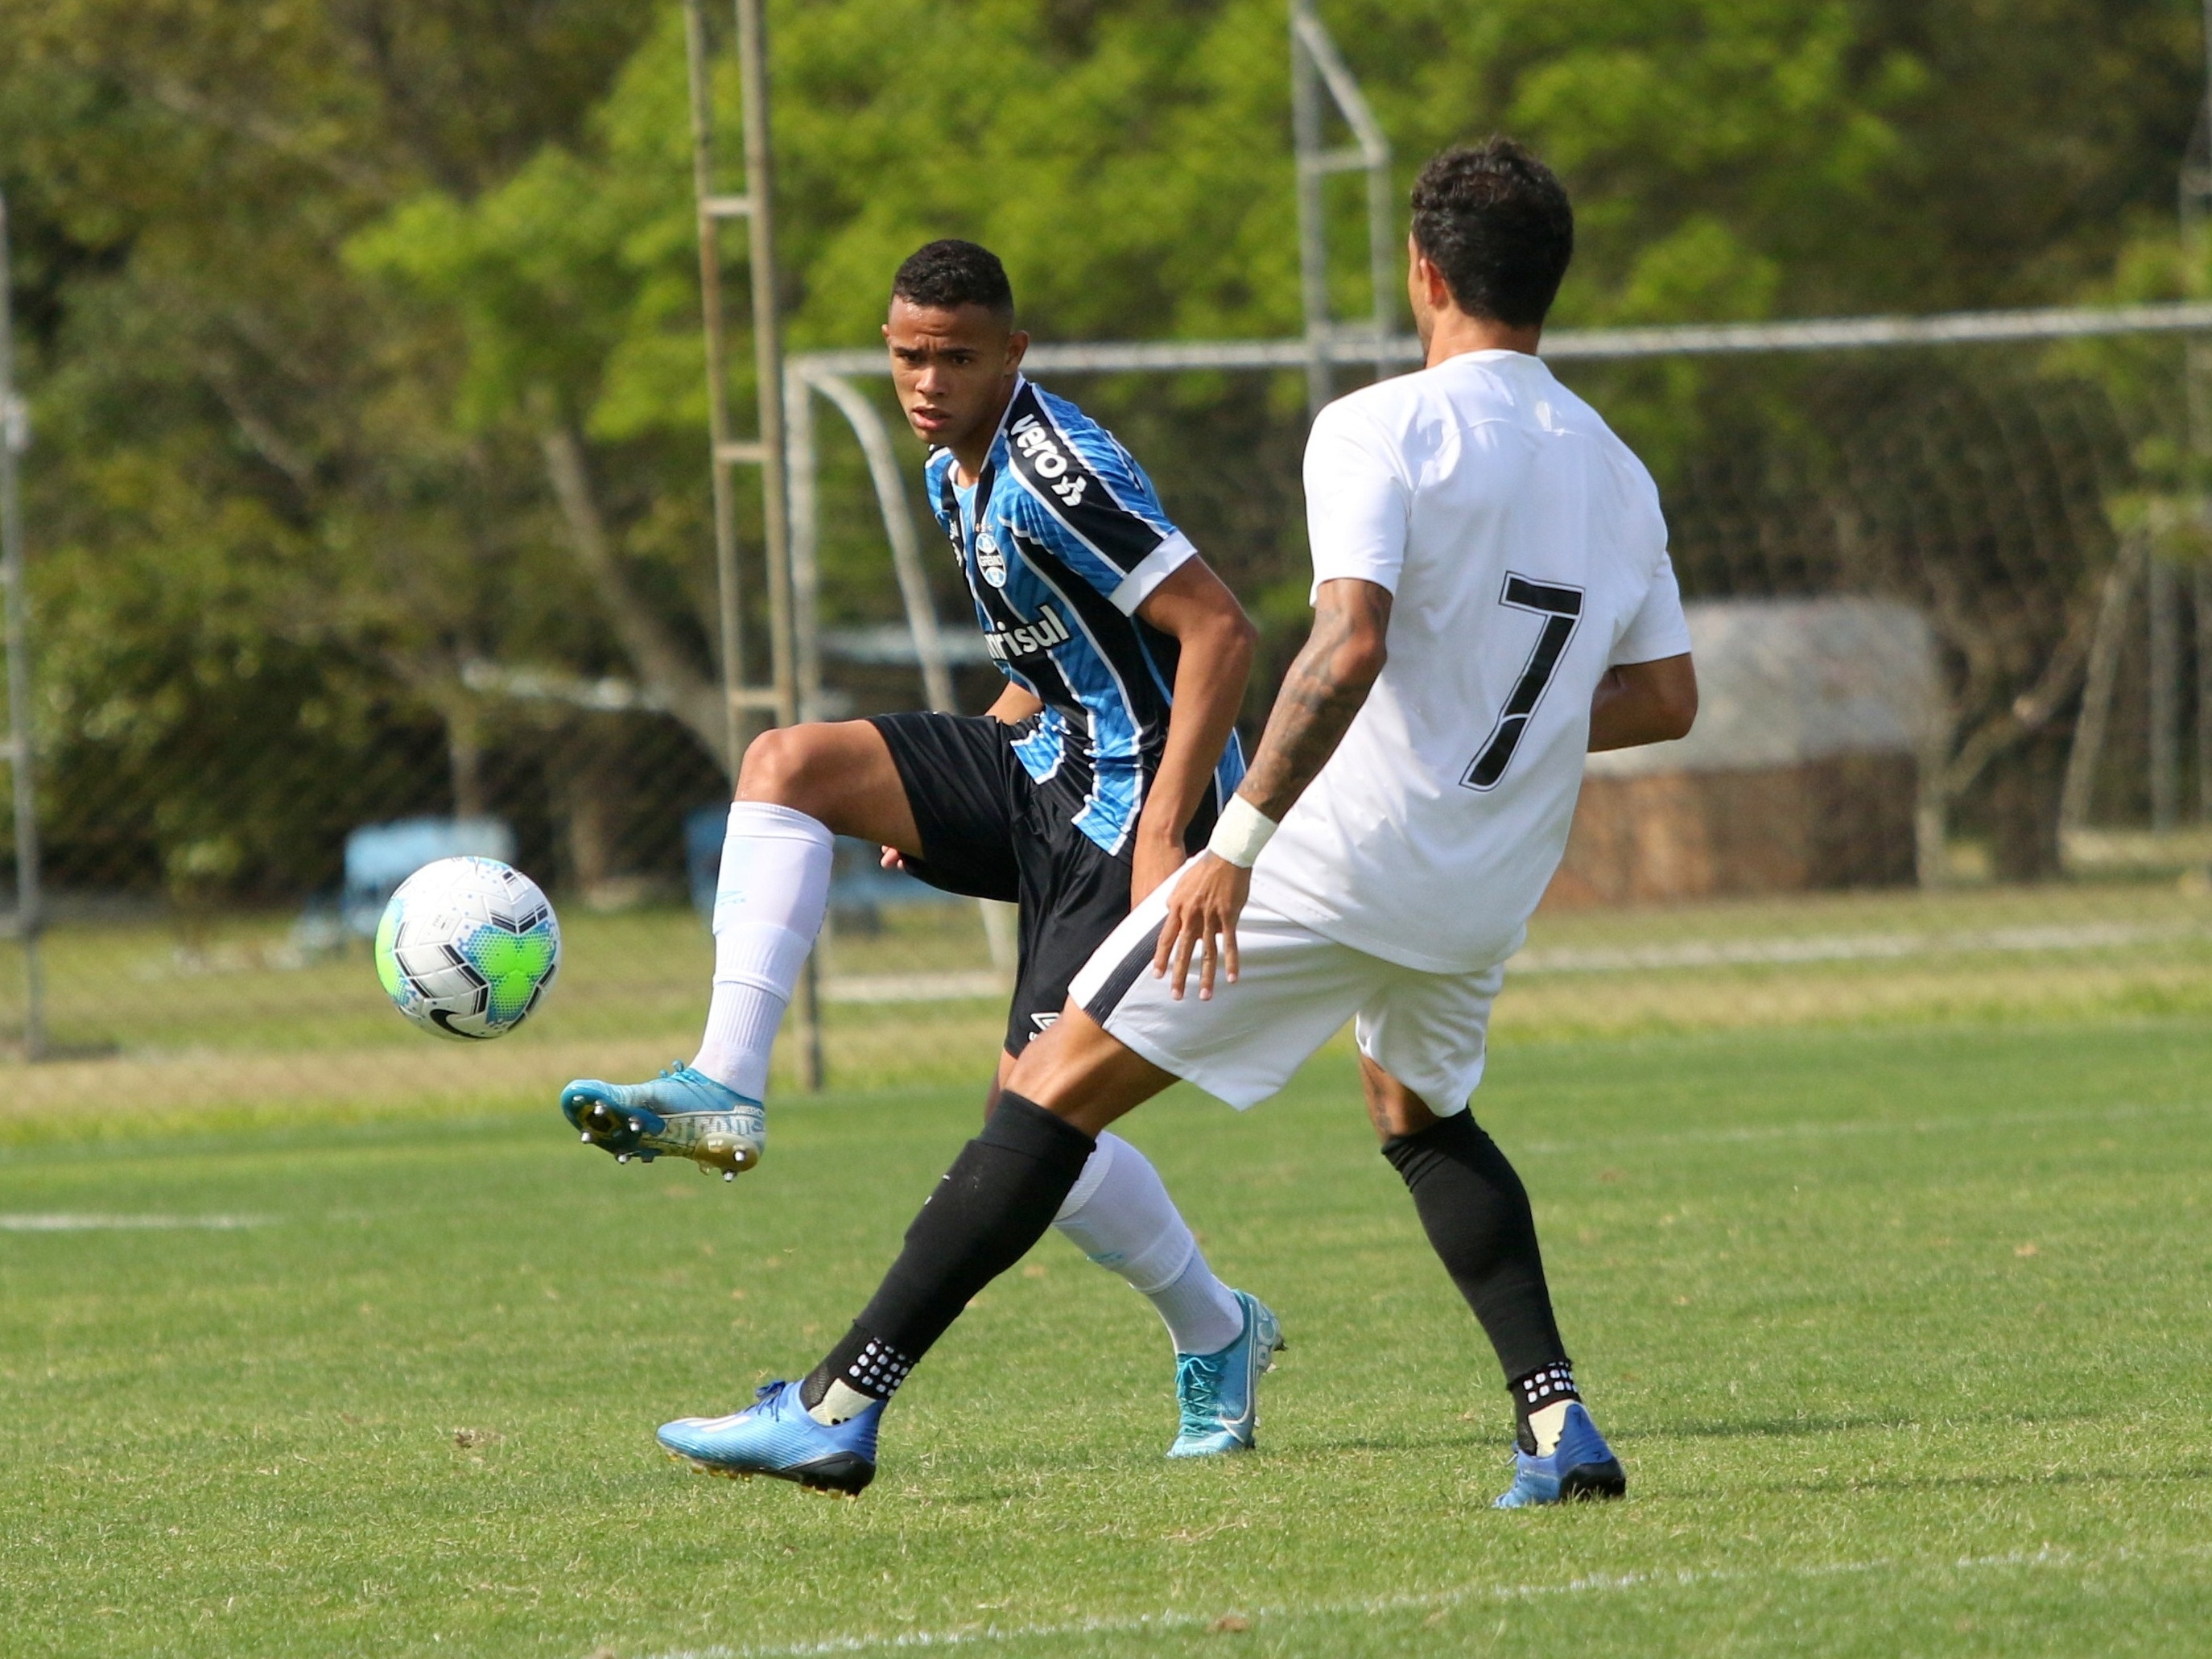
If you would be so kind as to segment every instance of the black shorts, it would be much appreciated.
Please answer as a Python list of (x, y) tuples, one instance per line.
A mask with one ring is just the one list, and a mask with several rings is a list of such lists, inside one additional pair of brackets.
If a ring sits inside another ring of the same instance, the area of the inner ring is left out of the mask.
[[(1019, 906), (1018, 969), (1006, 1040), (1006, 1051), (1017, 1055), (1060, 1015), (1073, 977), (1129, 911), (1131, 857), (1107, 852), (1072, 823), (1084, 805), (1089, 781), (1065, 772), (1040, 785), (1030, 778), (1012, 750), (1034, 723), (1010, 726), (991, 717), (916, 712), (870, 717), (889, 746), (920, 832), (923, 856), (905, 862), (915, 876), (945, 891), (1013, 902)], [(1187, 831), (1186, 844), (1194, 850), (1210, 836), (1216, 809), (1209, 793)]]

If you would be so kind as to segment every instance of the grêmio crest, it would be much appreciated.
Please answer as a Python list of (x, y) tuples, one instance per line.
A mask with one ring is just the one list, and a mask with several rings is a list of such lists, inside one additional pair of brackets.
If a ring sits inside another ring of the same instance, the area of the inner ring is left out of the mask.
[(977, 569), (983, 580), (995, 589), (1003, 588), (1007, 581), (1008, 569), (1006, 559), (992, 532), (987, 526), (978, 530), (975, 540)]

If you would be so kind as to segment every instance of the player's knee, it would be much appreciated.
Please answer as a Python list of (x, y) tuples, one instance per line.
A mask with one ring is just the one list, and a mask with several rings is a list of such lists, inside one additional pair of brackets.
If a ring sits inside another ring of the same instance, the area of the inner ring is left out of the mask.
[(1384, 1141), (1423, 1132), (1439, 1120), (1423, 1099), (1362, 1056), (1363, 1079), (1367, 1111), (1379, 1139)]
[(1407, 1109), (1402, 1103), (1385, 1103), (1370, 1100), (1368, 1104), (1369, 1116), (1379, 1139), (1384, 1141), (1418, 1133), (1435, 1119), (1424, 1110), (1417, 1112)]
[(772, 803), (817, 815), (819, 783), (823, 775), (814, 728), (803, 726), (774, 729), (760, 733), (748, 746), (742, 763), (737, 794), (739, 799)]

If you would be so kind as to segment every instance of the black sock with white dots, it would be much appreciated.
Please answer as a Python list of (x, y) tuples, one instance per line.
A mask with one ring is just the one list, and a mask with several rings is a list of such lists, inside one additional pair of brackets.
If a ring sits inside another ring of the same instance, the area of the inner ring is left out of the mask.
[(855, 1327), (801, 1384), (800, 1402), (811, 1411), (820, 1406), (833, 1382), (842, 1382), (856, 1393), (877, 1401), (888, 1400), (903, 1382), (916, 1363), (878, 1339), (866, 1335)]
[(1538, 1443), (1531, 1423), (1532, 1417), (1547, 1407), (1581, 1400), (1572, 1374), (1571, 1362), (1565, 1358), (1513, 1380), (1509, 1388), (1513, 1398), (1516, 1419), (1516, 1440), (1523, 1452), (1536, 1455)]
[[(1095, 1139), (1023, 1096), (1002, 1091), (981, 1134), (967, 1144), (908, 1230), (903, 1249), (870, 1303), (842, 1341), (802, 1382), (799, 1399), (812, 1413), (839, 1384), (870, 1399), (888, 1399), (975, 1296), (1001, 1273), (1017, 1263), (1048, 1230), (1095, 1147)], [(841, 1417), (851, 1402), (841, 1395), (829, 1409)]]

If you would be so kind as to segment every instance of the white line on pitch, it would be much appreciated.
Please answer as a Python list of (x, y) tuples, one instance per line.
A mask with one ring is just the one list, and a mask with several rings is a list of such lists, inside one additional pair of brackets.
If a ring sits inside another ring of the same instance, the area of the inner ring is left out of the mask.
[(2155, 942), (2198, 941), (2210, 937), (2201, 926), (2085, 924), (2025, 927), (1954, 933), (1911, 933), (1716, 940), (1684, 940), (1650, 945), (1526, 949), (1508, 961), (1508, 974), (1614, 972), (1643, 969), (1773, 965), (1901, 958), (1931, 955), (2080, 951)]
[(2119, 1123), (2142, 1120), (2204, 1116), (2212, 1108), (2202, 1101), (2150, 1106), (2129, 1104), (2082, 1109), (2055, 1109), (2047, 1110), (1901, 1120), (1851, 1120), (1832, 1122), (1814, 1121), (1604, 1135), (1580, 1140), (1534, 1140), (1512, 1146), (1515, 1155), (1556, 1156), (1641, 1146), (1740, 1144), (1879, 1134), (1906, 1137), (1914, 1135), (2088, 1123)]
[(229, 1215), (99, 1214), (52, 1212), (0, 1212), (0, 1231), (51, 1232), (105, 1231), (198, 1230), (229, 1231), (270, 1224), (269, 1218)]
[[(2106, 949), (2154, 942), (2183, 942), (2212, 938), (2199, 926), (2085, 924), (2024, 927), (1955, 933), (1909, 933), (1717, 940), (1683, 940), (1649, 945), (1525, 949), (1509, 961), (1508, 973), (1516, 975), (1783, 965), (1895, 959), (1951, 954), (2045, 952)], [(986, 969), (936, 974), (833, 976), (823, 981), (825, 1000), (844, 1003), (927, 1002), (1000, 998), (1008, 988), (1003, 977)]]
[[(2158, 1551), (2128, 1548), (2088, 1556), (2047, 1545), (2034, 1552), (1963, 1558), (1950, 1561), (1884, 1559), (1714, 1571), (1686, 1570), (1590, 1575), (1559, 1583), (1461, 1586), (1436, 1591), (1303, 1605), (1249, 1606), (1229, 1610), (1254, 1621), (1275, 1619), (1302, 1620), (1360, 1614), (1370, 1616), (1445, 1607), (1468, 1601), (1510, 1601), (1560, 1595), (1702, 1585), (1741, 1580), (1768, 1581), (1778, 1577), (1807, 1579), (1876, 1573), (1895, 1574), (2013, 1569), (2089, 1568), (2132, 1559), (2203, 1556), (2212, 1549), (2191, 1547)], [(736, 1647), (720, 1645), (665, 1652), (654, 1659), (810, 1659), (813, 1656), (963, 1646), (1206, 1628), (1223, 1613), (1168, 1612), (1116, 1619), (1101, 1617), (1058, 1623), (847, 1636), (791, 1644)]]
[(845, 1003), (926, 1002), (1003, 998), (1007, 993), (1011, 983), (994, 971), (951, 971), (933, 975), (856, 975), (828, 977), (823, 983), (824, 1000)]

